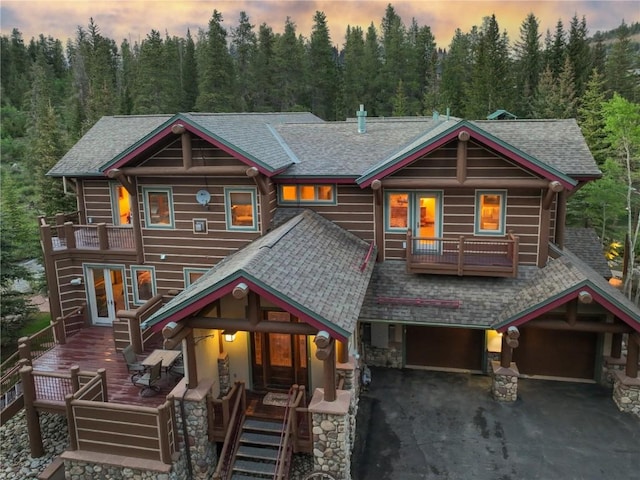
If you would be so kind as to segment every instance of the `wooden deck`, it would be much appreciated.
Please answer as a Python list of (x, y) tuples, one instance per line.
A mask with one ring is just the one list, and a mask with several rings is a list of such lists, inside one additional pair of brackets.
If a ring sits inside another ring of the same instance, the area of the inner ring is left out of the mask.
[[(140, 389), (132, 384), (123, 356), (120, 352), (116, 352), (111, 327), (95, 327), (84, 328), (68, 339), (66, 345), (58, 345), (34, 361), (34, 370), (61, 373), (69, 373), (70, 368), (76, 365), (80, 367), (80, 371), (96, 371), (100, 368), (105, 368), (107, 379), (108, 398), (109, 402), (154, 407), (161, 405), (166, 400), (166, 396), (173, 388), (177, 382), (177, 378), (173, 375), (163, 373), (160, 393), (150, 397), (140, 397)], [(56, 385), (41, 386), (36, 385), (38, 396), (43, 399), (51, 398), (47, 393), (47, 389), (56, 390)]]

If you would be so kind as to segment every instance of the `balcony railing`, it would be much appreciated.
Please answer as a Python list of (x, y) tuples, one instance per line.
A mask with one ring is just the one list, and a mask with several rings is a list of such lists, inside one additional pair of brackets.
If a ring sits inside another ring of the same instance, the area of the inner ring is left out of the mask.
[(516, 277), (518, 272), (519, 239), (510, 232), (505, 239), (497, 238), (460, 237), (456, 238), (414, 237), (408, 231), (407, 238), (407, 254), (406, 265), (408, 273), (418, 273), (471, 276)]
[(86, 225), (78, 225), (71, 222), (55, 225), (50, 225), (41, 221), (41, 237), (45, 251), (78, 250), (102, 251), (106, 250), (135, 251), (135, 242), (133, 229), (129, 226), (113, 226), (102, 223)]

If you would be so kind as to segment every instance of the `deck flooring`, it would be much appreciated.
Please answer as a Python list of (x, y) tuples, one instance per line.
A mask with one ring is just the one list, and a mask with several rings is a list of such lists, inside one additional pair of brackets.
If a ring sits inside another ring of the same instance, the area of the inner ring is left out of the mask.
[[(105, 368), (106, 372), (108, 396), (109, 402), (153, 407), (161, 405), (166, 400), (166, 396), (173, 388), (178, 380), (175, 375), (163, 373), (162, 379), (160, 383), (161, 391), (157, 395), (146, 397), (140, 395), (141, 389), (133, 385), (125, 362), (121, 353), (115, 350), (112, 327), (105, 327), (94, 326), (83, 329), (68, 339), (66, 345), (58, 345), (34, 361), (34, 370), (61, 373), (69, 373), (71, 367), (78, 365), (81, 371), (96, 371), (100, 368)], [(48, 395), (47, 390), (52, 389), (51, 382), (48, 386), (35, 384), (39, 398), (47, 399)], [(160, 346), (156, 345), (151, 347), (147, 353)]]

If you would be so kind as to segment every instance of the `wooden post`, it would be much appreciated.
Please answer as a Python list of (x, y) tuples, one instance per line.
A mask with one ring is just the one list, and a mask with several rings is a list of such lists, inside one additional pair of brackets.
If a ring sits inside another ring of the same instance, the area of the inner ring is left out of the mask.
[(108, 392), (107, 383), (106, 370), (105, 368), (101, 368), (97, 370), (97, 372), (100, 377), (101, 381), (102, 399), (103, 402), (108, 402)]
[(65, 397), (65, 404), (67, 421), (69, 438), (69, 450), (74, 451), (78, 449), (78, 444), (75, 425), (75, 419), (72, 404), (74, 397), (72, 394), (67, 394)]
[(65, 222), (63, 227), (64, 233), (63, 237), (66, 239), (66, 243), (67, 249), (71, 250), (76, 248), (76, 240), (74, 231), (74, 227), (72, 222)]
[[(628, 338), (627, 347), (627, 359), (625, 371), (626, 376), (633, 378), (638, 378), (638, 365), (640, 353), (640, 349), (639, 342), (638, 338), (634, 338), (634, 334), (629, 334)], [(25, 403), (26, 406), (26, 400)]]
[[(167, 410), (168, 406), (168, 402), (165, 402), (164, 404), (158, 407), (159, 440), (160, 444), (160, 460), (166, 464), (172, 464), (169, 442), (169, 434), (167, 426), (169, 419)], [(187, 446), (189, 443), (188, 439), (184, 439)]]
[(71, 381), (73, 393), (75, 394), (80, 388), (79, 376), (80, 366), (76, 365), (70, 368)]
[(323, 361), (323, 372), (324, 400), (330, 402), (335, 401), (337, 397), (336, 388), (336, 370), (335, 347), (335, 340), (330, 337), (328, 333), (324, 331), (320, 331), (316, 336), (314, 341), (318, 347), (316, 351), (316, 358)]
[(622, 333), (613, 333), (611, 343), (611, 357), (613, 358), (620, 359), (622, 355), (622, 341), (623, 337)]
[(458, 253), (458, 261), (457, 272), (458, 276), (462, 276), (464, 271), (464, 249), (465, 251), (464, 242), (464, 236), (460, 236), (459, 238)]
[(39, 415), (34, 404), (36, 397), (35, 383), (33, 377), (33, 369), (30, 365), (20, 368), (20, 374), (23, 391), (25, 414), (27, 425), (29, 441), (31, 456), (35, 458), (40, 457), (44, 455), (44, 450), (39, 420)]
[(341, 363), (348, 363), (349, 359), (349, 352), (348, 341), (343, 342), (341, 341), (337, 343), (338, 349), (338, 362)]
[(24, 359), (28, 361), (29, 365), (31, 365), (31, 349), (30, 345), (31, 341), (30, 341), (29, 337), (21, 337), (18, 341), (18, 346), (19, 358)]
[(261, 319), (259, 313), (260, 313), (259, 304), (259, 296), (254, 292), (250, 291), (248, 295), (247, 313), (247, 317), (249, 321), (253, 326), (259, 323)]
[(133, 318), (127, 319), (129, 329), (130, 341), (134, 351), (137, 354), (142, 354), (144, 349), (140, 325), (140, 319), (138, 315)]
[(375, 228), (374, 237), (375, 243), (378, 248), (377, 257), (376, 261), (380, 262), (384, 260), (384, 211), (382, 189), (382, 183), (377, 179), (372, 182), (371, 187), (373, 191), (374, 199), (374, 230)]
[(53, 327), (55, 338), (56, 343), (62, 345), (66, 344), (66, 335), (64, 323), (64, 317), (58, 317), (53, 323)]
[(512, 352), (513, 354), (512, 348), (508, 346), (506, 336), (507, 335), (503, 334), (502, 339), (502, 345), (500, 359), (500, 363), (501, 367), (506, 368), (510, 368), (512, 360)]
[(462, 131), (458, 133), (457, 156), (457, 163), (456, 168), (457, 176), (457, 180), (461, 185), (465, 182), (467, 175), (467, 148), (468, 142), (470, 138), (470, 134), (466, 131)]
[(109, 250), (109, 243), (107, 230), (106, 223), (99, 223), (97, 226), (97, 230), (99, 246), (100, 250)]
[(183, 165), (185, 169), (191, 168), (193, 164), (192, 159), (192, 154), (191, 135), (187, 130), (181, 134), (181, 138), (183, 161)]
[(65, 215), (62, 213), (57, 213), (55, 216), (55, 225), (59, 227), (64, 225), (65, 223)]

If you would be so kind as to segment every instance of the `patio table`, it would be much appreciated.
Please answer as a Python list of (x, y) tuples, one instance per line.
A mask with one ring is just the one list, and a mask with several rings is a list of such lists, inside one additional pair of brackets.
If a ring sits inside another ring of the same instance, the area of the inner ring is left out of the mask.
[(156, 349), (149, 354), (144, 360), (140, 363), (147, 368), (149, 368), (158, 362), (162, 360), (162, 369), (166, 372), (168, 372), (179, 357), (183, 353), (179, 350), (172, 350)]

